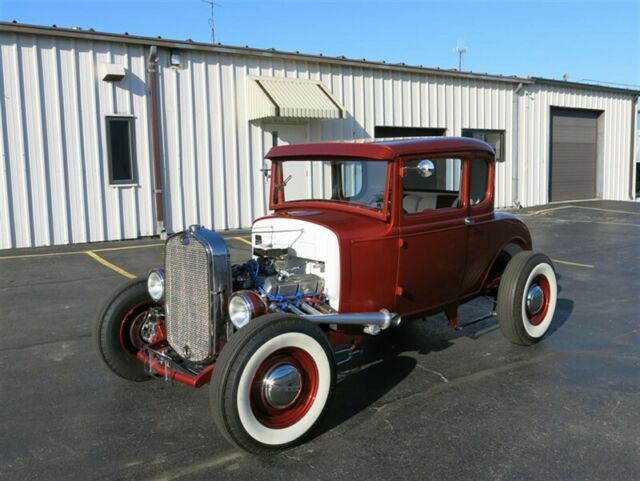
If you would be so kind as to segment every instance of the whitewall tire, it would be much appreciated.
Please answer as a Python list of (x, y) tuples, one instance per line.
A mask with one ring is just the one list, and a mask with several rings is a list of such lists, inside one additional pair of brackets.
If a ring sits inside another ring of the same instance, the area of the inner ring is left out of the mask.
[(332, 350), (325, 335), (318, 326), (289, 314), (270, 314), (256, 319), (233, 335), (216, 362), (211, 387), (211, 407), (216, 424), (226, 438), (244, 450), (259, 454), (288, 448), (300, 442), (312, 429), (321, 417), (330, 398), (335, 380), (335, 369)]
[(552, 262), (546, 255), (529, 251), (524, 251), (515, 255), (509, 262), (502, 276), (497, 299), (496, 313), (502, 332), (507, 339), (515, 344), (524, 345), (529, 345), (539, 341), (547, 332), (552, 322), (557, 302), (557, 294), (558, 290), (556, 274)]

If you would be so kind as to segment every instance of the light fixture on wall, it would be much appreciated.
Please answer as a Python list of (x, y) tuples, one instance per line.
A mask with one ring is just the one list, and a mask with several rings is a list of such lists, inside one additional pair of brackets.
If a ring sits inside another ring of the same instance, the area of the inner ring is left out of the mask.
[(171, 67), (174, 67), (179, 68), (181, 65), (181, 51), (176, 49), (172, 49), (170, 52), (169, 62)]

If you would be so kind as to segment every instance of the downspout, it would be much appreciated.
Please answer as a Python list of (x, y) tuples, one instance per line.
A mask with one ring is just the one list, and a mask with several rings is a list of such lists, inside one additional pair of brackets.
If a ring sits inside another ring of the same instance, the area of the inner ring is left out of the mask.
[(512, 203), (514, 207), (521, 208), (521, 204), (519, 200), (519, 101), (520, 93), (524, 87), (524, 83), (519, 83), (515, 89), (514, 102), (514, 106), (513, 110), (514, 114), (514, 150), (513, 148), (514, 156), (512, 166)]
[(631, 124), (631, 134), (630, 155), (631, 159), (630, 166), (630, 199), (635, 200), (637, 186), (636, 185), (636, 170), (638, 167), (636, 164), (637, 159), (636, 152), (637, 147), (636, 140), (638, 136), (636, 123), (637, 115), (640, 111), (640, 110), (636, 110), (637, 106), (638, 97), (637, 95), (633, 97), (631, 113), (632, 111)]
[(148, 85), (149, 89), (149, 94), (148, 98), (150, 115), (150, 121), (149, 129), (151, 140), (151, 153), (153, 161), (152, 165), (154, 188), (154, 199), (156, 218), (156, 235), (160, 235), (162, 239), (166, 234), (164, 222), (163, 178), (159, 136), (160, 128), (160, 124), (158, 114), (157, 71), (156, 66), (159, 59), (156, 46), (150, 46), (147, 61), (147, 71), (149, 75)]

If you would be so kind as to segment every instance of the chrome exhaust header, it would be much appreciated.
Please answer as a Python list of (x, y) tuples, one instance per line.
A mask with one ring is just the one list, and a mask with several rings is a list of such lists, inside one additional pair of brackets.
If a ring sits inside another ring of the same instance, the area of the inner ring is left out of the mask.
[(367, 333), (372, 334), (377, 334), (380, 330), (384, 330), (399, 325), (401, 321), (400, 315), (390, 312), (385, 309), (383, 309), (378, 312), (337, 314), (339, 313), (321, 314), (306, 314), (302, 315), (298, 314), (302, 318), (315, 323), (328, 324), (358, 326), (364, 326)]

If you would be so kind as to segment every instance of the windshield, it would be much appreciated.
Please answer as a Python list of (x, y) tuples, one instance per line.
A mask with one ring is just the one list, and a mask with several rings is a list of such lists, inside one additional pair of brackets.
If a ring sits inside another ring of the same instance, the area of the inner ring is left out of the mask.
[(380, 211), (384, 200), (388, 162), (354, 159), (332, 159), (330, 160), (297, 160), (277, 161), (281, 168), (274, 186), (274, 198), (281, 202), (310, 201), (330, 201), (357, 205)]

